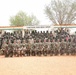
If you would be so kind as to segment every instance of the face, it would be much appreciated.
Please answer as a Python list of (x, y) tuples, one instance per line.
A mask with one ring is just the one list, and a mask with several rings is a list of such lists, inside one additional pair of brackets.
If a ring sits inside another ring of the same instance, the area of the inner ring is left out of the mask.
[(17, 43), (21, 43), (21, 40), (18, 40)]
[(64, 42), (64, 39), (62, 39), (62, 42)]
[(48, 42), (50, 42), (50, 39), (48, 39)]
[(9, 39), (9, 43), (11, 43), (11, 41)]
[(35, 44), (36, 40), (34, 40), (34, 42)]
[(57, 41), (59, 42), (61, 40), (58, 39)]
[(7, 42), (3, 41), (4, 44), (7, 44), (5, 43)]
[(46, 42), (46, 39), (44, 39), (44, 42)]
[(16, 43), (16, 40), (14, 40), (14, 43)]
[(24, 41), (23, 39), (23, 43), (26, 43), (25, 39)]
[(41, 42), (41, 39), (39, 39), (39, 42)]
[(53, 42), (55, 42), (55, 40), (53, 38)]

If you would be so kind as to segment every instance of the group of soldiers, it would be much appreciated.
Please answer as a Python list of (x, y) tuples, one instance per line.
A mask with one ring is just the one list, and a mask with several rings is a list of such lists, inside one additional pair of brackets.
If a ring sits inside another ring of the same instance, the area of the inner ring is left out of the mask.
[(28, 43), (24, 40), (21, 44), (21, 42), (20, 40), (16, 41), (15, 39), (13, 43), (12, 43), (9, 41), (8, 43), (4, 42), (3, 41), (2, 47), (3, 55), (4, 53), (5, 57), (11, 57), (16, 56), (14, 57), (27, 56), (43, 56), (41, 55), (45, 56), (50, 55), (50, 56), (63, 55), (76, 55), (76, 43), (75, 43), (72, 41), (68, 42), (70, 41), (66, 41), (66, 43), (63, 38), (61, 42), (60, 41), (58, 38), (56, 42), (54, 38), (51, 43), (50, 39), (48, 39), (47, 43), (44, 39), (44, 43), (43, 41), (42, 43), (40, 39), (38, 43), (34, 41), (32, 43), (28, 42)]

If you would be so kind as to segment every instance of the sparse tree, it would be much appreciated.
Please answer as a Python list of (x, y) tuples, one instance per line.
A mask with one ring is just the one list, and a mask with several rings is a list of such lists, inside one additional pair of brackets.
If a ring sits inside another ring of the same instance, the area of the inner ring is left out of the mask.
[(14, 16), (10, 17), (10, 25), (13, 26), (20, 26), (33, 25), (38, 25), (39, 23), (39, 22), (35, 16), (33, 15), (29, 16), (25, 13), (21, 11), (19, 12)]
[(66, 24), (64, 25), (69, 24), (75, 24), (76, 22), (75, 23), (76, 19), (76, 1), (74, 0), (52, 0), (50, 4), (45, 7), (45, 13), (50, 20), (54, 25), (59, 25)]

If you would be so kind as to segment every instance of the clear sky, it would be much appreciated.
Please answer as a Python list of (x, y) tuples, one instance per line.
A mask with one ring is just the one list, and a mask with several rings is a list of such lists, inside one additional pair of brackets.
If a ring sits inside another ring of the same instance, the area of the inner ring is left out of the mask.
[(43, 24), (47, 25), (45, 24), (51, 24), (51, 23), (47, 17), (46, 16), (44, 11), (45, 5), (49, 4), (51, 0), (0, 0), (0, 26), (9, 26), (10, 25), (9, 18), (10, 20), (10, 16), (12, 16), (16, 15), (19, 11), (23, 11), (27, 13), (29, 15), (33, 14), (34, 15), (37, 17), (40, 22), (40, 25), (45, 25)]

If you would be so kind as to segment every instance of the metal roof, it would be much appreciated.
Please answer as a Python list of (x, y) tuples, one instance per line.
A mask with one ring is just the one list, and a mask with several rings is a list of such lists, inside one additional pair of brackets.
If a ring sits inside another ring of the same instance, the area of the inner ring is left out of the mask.
[(76, 24), (71, 24), (73, 25), (68, 24), (70, 25), (60, 25), (56, 26), (55, 24), (55, 26), (51, 25), (40, 25), (28, 26), (0, 26), (0, 30), (14, 30), (17, 29), (15, 30), (22, 29), (30, 29), (43, 28), (52, 28), (50, 27), (57, 28), (76, 28)]

